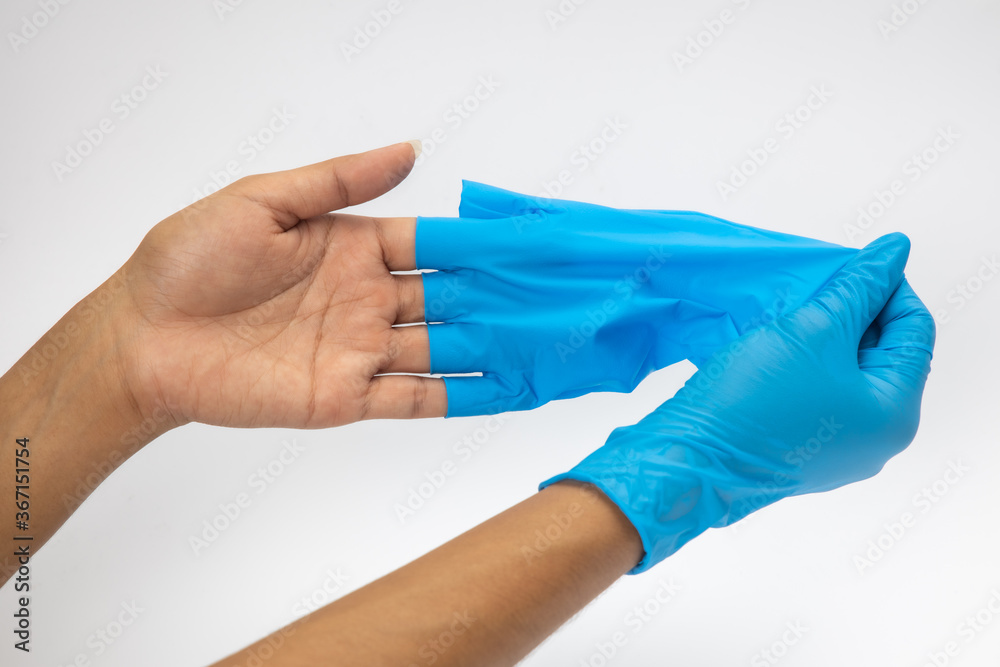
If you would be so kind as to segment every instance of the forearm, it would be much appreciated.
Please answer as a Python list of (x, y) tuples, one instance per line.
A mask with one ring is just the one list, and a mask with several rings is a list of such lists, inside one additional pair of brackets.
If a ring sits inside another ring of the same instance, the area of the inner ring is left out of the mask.
[(246, 664), (250, 657), (281, 643), (268, 663), (276, 667), (334, 664), (373, 667), (382, 665), (493, 666), (514, 664), (641, 559), (643, 547), (635, 530), (614, 504), (595, 488), (573, 482), (561, 482), (546, 489), (409, 564), (331, 604), (218, 664), (214, 667), (235, 667)]
[[(137, 450), (170, 427), (166, 412), (140, 410), (121, 381), (121, 347), (128, 344), (128, 332), (121, 329), (120, 308), (121, 274), (117, 274), (74, 307), (0, 379), (0, 536), (4, 557), (0, 561), (0, 584), (8, 579), (18, 565), (14, 550), (27, 547), (33, 555), (103, 480)], [(16, 444), (16, 440), (27, 438), (26, 448)]]

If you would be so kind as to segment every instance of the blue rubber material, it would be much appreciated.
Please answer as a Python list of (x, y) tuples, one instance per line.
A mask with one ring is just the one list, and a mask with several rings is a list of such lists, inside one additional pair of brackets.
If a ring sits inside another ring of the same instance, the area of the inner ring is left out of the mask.
[(621, 210), (590, 204), (526, 196), (465, 180), (458, 218), (419, 217), (416, 232), (417, 268), (437, 270), (423, 275), (432, 373), (453, 374), (483, 373), (481, 377), (446, 377), (449, 417), (531, 409), (552, 400), (569, 398), (596, 391), (630, 392), (648, 373), (687, 358), (700, 367), (718, 347), (802, 304), (858, 251), (820, 241), (744, 226), (699, 213), (679, 211)]
[(615, 502), (639, 532), (646, 552), (633, 574), (657, 564), (707, 528), (725, 526), (784, 497), (828, 490), (872, 476), (913, 440), (919, 421), (921, 397), (930, 366), (935, 334), (934, 320), (902, 276), (910, 245), (905, 235), (893, 234), (877, 240), (858, 253), (820, 293), (799, 308), (719, 349), (677, 394), (636, 425), (615, 429), (603, 446), (571, 470), (545, 481), (542, 488), (565, 478), (593, 483)]

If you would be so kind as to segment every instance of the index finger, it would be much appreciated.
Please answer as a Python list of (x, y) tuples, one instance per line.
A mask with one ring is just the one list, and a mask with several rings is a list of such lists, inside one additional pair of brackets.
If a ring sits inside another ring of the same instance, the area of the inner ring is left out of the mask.
[(859, 366), (862, 371), (871, 372), (880, 368), (892, 368), (895, 372), (905, 371), (915, 377), (926, 376), (929, 370), (936, 334), (936, 329), (933, 317), (924, 304), (904, 279), (875, 319), (875, 324), (879, 329), (879, 339), (873, 346), (859, 350)]

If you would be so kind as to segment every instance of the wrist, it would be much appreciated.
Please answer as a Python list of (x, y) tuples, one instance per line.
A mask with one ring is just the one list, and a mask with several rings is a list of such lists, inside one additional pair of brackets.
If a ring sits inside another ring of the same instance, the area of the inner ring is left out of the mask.
[(675, 446), (666, 454), (645, 452), (640, 456), (627, 456), (605, 445), (571, 470), (544, 481), (540, 487), (549, 488), (574, 480), (599, 490), (631, 526), (641, 543), (640, 558), (628, 574), (636, 574), (646, 571), (679, 550), (682, 546), (721, 520), (728, 512), (728, 497), (718, 492), (709, 481), (686, 461), (686, 455)]
[[(168, 413), (137, 400), (124, 378), (125, 349), (129, 346), (129, 325), (120, 306), (123, 289), (118, 273), (72, 308), (0, 378), (0, 442), (7, 446), (19, 439), (26, 439), (30, 456), (24, 468), (30, 472), (31, 497), (30, 526), (34, 549), (40, 548), (79, 505), (119, 466), (135, 452), (173, 425)], [(0, 461), (0, 476), (7, 481), (14, 477), (14, 457), (4, 456)], [(0, 540), (12, 538), (13, 522), (0, 528)], [(0, 564), (0, 584), (11, 573), (7, 563)]]
[(138, 392), (130, 381), (137, 339), (134, 317), (127, 305), (127, 275), (120, 270), (74, 306), (16, 362), (0, 381), (0, 397), (8, 415), (18, 414), (26, 428), (51, 430), (56, 427), (70, 434), (73, 439), (87, 439), (127, 457), (159, 435), (177, 425), (164, 406)]
[(120, 400), (131, 407), (132, 421), (137, 425), (128, 439), (141, 442), (140, 447), (166, 432), (187, 423), (177, 405), (167, 396), (163, 395), (150, 369), (156, 351), (150, 352), (149, 337), (150, 323), (143, 314), (134, 295), (135, 270), (130, 260), (96, 291), (107, 290), (108, 296), (102, 300), (107, 304), (108, 320), (113, 323), (106, 338), (113, 350), (114, 367), (111, 380), (121, 390)]
[(551, 496), (551, 506), (559, 510), (558, 517), (555, 513), (549, 517), (553, 522), (548, 529), (558, 529), (559, 538), (568, 537), (579, 541), (584, 551), (614, 560), (624, 565), (623, 573), (634, 567), (642, 559), (644, 551), (643, 541), (637, 529), (614, 501), (599, 487), (590, 483), (570, 478), (564, 478), (542, 489), (542, 494)]

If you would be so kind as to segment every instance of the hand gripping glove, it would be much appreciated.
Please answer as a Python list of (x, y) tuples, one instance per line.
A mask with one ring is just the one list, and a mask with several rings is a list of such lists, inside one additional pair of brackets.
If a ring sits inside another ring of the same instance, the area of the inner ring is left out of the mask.
[(481, 377), (446, 377), (449, 417), (534, 408), (554, 399), (570, 398), (594, 391), (630, 392), (649, 373), (686, 358), (699, 366), (722, 345), (804, 302), (858, 251), (827, 243), (740, 225), (698, 213), (674, 211), (618, 210), (589, 204), (525, 196), (471, 182), (464, 182), (459, 219), (419, 217), (416, 230), (416, 266), (437, 271), (423, 275), (432, 374), (482, 373)]
[(862, 249), (821, 292), (801, 307), (720, 349), (677, 394), (637, 424), (614, 430), (604, 445), (567, 473), (548, 479), (541, 488), (566, 478), (595, 484), (622, 509), (641, 535), (646, 554), (632, 573), (645, 571), (709, 527), (723, 527), (783, 497), (829, 490), (873, 475), (913, 440), (919, 420), (920, 400), (929, 368), (935, 333), (933, 318), (902, 277), (910, 242), (901, 234), (890, 234)]

